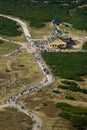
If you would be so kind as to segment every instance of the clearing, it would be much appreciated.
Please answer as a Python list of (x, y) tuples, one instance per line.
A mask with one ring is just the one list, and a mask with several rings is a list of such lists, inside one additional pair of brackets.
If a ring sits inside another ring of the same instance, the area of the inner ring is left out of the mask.
[(9, 97), (26, 89), (32, 85), (36, 85), (40, 83), (42, 80), (43, 76), (42, 72), (39, 67), (35, 60), (35, 57), (34, 59), (33, 54), (29, 53), (29, 54), (24, 50), (22, 50), (20, 55), (5, 57), (1, 57), (0, 60), (0, 103), (4, 101), (2, 100), (6, 100)]

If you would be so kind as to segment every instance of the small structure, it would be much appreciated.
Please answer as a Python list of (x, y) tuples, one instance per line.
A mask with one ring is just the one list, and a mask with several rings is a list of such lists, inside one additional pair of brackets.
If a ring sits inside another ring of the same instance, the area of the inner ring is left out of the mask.
[(61, 36), (62, 35), (61, 31), (56, 28), (50, 30), (50, 34), (53, 36)]
[(66, 34), (72, 29), (73, 25), (69, 23), (63, 22), (62, 22), (59, 20), (52, 20), (52, 22), (51, 22), (53, 26), (53, 29), (49, 32), (53, 35), (61, 35)]
[(48, 48), (53, 49), (62, 48), (60, 49), (65, 49), (67, 47), (67, 43), (66, 43), (59, 38), (56, 39), (51, 42), (48, 41)]
[(53, 21), (52, 19), (52, 24), (54, 24), (58, 26), (59, 26), (60, 23), (63, 23), (61, 21), (57, 19), (57, 21), (55, 18)]
[(51, 21), (52, 25), (52, 29), (50, 31), (50, 35), (52, 36), (47, 39), (48, 43), (47, 48), (52, 49), (58, 49), (56, 48), (66, 49), (68, 46), (69, 41), (70, 43), (71, 38), (68, 37), (68, 34), (71, 29), (72, 29), (73, 25), (69, 23), (63, 22), (59, 21), (61, 20), (55, 19)]

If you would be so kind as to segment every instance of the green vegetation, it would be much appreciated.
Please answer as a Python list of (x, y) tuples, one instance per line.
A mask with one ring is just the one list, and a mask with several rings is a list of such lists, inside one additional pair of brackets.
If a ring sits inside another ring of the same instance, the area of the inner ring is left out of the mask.
[(66, 85), (75, 86), (76, 88), (77, 85), (78, 84), (72, 81), (64, 80), (61, 81), (61, 82)]
[(71, 100), (75, 100), (75, 98), (71, 96), (65, 96), (65, 98)]
[(0, 130), (31, 130), (32, 128), (33, 123), (30, 117), (29, 117), (23, 113), (18, 111), (19, 110), (17, 110), (13, 108), (7, 108), (1, 111), (0, 112)]
[(1, 40), (0, 41), (0, 55), (9, 53), (20, 47), (20, 45), (13, 43), (9, 42), (5, 42)]
[(70, 90), (76, 92), (81, 91), (80, 87), (76, 86), (69, 86), (59, 85), (58, 88)]
[(69, 89), (69, 87), (64, 85), (59, 85), (58, 88), (65, 89)]
[(86, 75), (87, 75), (87, 54), (86, 52), (82, 53), (82, 52), (75, 53), (71, 52), (72, 53), (67, 52), (61, 53), (62, 52), (55, 53), (57, 52), (42, 52), (42, 56), (43, 58), (49, 66), (52, 72), (55, 76), (60, 76), (62, 78), (66, 79), (70, 79), (75, 80), (82, 81), (84, 80), (80, 77)]
[(58, 90), (53, 90), (53, 93), (59, 94), (62, 93)]
[(23, 64), (19, 64), (18, 67), (24, 67), (24, 65)]
[(8, 69), (6, 69), (5, 72), (12, 72)]
[(80, 87), (76, 86), (77, 87), (71, 86), (59, 85), (58, 88), (70, 90), (74, 92), (81, 92), (85, 94), (87, 94), (87, 90), (85, 89), (81, 89)]
[(44, 101), (43, 106), (48, 106), (48, 104), (49, 103), (45, 102)]
[(20, 26), (16, 24), (17, 23), (13, 21), (3, 17), (0, 17), (0, 35), (11, 36), (19, 36), (23, 33), (19, 31), (18, 30), (18, 29)]
[(87, 48), (87, 42), (85, 42), (82, 47), (83, 50), (86, 50)]
[(87, 116), (86, 118), (87, 114), (87, 109), (86, 108), (82, 108), (77, 106), (73, 106), (69, 104), (65, 103), (58, 103), (57, 102), (56, 107), (61, 109), (63, 111), (59, 113), (59, 116), (64, 118), (65, 119), (69, 120), (71, 122), (72, 126), (76, 128), (78, 130), (86, 130), (87, 128)]
[[(68, 0), (58, 0), (60, 1), (54, 0), (50, 0), (45, 2), (44, 0), (39, 0), (38, 2), (34, 2), (31, 0), (14, 0), (16, 1), (11, 0), (5, 1), (7, 0), (0, 0), (0, 13), (7, 14), (8, 14), (19, 17), (28, 21), (31, 21), (31, 25), (36, 27), (40, 27), (43, 26), (45, 22), (49, 22), (54, 19), (59, 19), (63, 21), (69, 22), (74, 25), (75, 28), (83, 30), (87, 30), (87, 23), (86, 25), (87, 17), (87, 7), (78, 8), (78, 7), (83, 5), (86, 4), (86, 0), (79, 0), (79, 2), (73, 1), (75, 2)], [(79, 25), (78, 23), (79, 20)], [(38, 22), (35, 22), (36, 21)]]
[(29, 25), (32, 27), (40, 28), (45, 26), (45, 24), (37, 21), (31, 21)]
[(65, 103), (58, 103), (57, 102), (56, 107), (59, 108), (64, 111), (69, 112), (73, 114), (83, 115), (87, 115), (87, 109), (78, 107), (79, 106), (73, 106), (69, 104)]
[(81, 116), (73, 115), (69, 113), (65, 112), (61, 112), (60, 114), (59, 112), (59, 116), (64, 118), (65, 119), (69, 120), (70, 121), (72, 126), (76, 128), (78, 130), (86, 130), (87, 128), (87, 117), (85, 116)]
[(61, 82), (65, 85), (59, 85), (58, 88), (71, 90), (72, 91), (77, 92), (83, 90), (77, 85), (79, 84), (74, 83), (76, 82), (64, 80)]
[(61, 82), (65, 85), (59, 85), (58, 88), (70, 90), (74, 92), (81, 92), (85, 94), (87, 94), (87, 89), (81, 89), (79, 85), (78, 87), (78, 84), (74, 83), (76, 82), (64, 80)]

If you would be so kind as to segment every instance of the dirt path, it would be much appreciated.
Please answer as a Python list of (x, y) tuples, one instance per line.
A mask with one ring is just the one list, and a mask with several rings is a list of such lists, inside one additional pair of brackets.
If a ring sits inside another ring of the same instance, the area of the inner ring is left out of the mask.
[[(47, 81), (35, 87), (30, 88), (29, 90), (25, 90), (25, 92), (22, 92), (18, 94), (13, 96), (7, 100), (7, 104), (5, 105), (10, 106), (11, 106), (11, 105), (15, 107), (26, 114), (31, 117), (34, 122), (33, 129), (34, 130), (40, 130), (42, 126), (42, 120), (35, 114), (30, 111), (30, 113), (28, 110), (22, 106), (18, 104), (17, 103), (17, 99), (18, 99), (22, 96), (26, 94), (30, 93), (34, 91), (38, 91), (36, 90), (41, 89), (44, 87), (46, 87), (53, 83), (55, 80), (51, 74), (51, 73), (48, 74), (47, 72), (49, 72), (49, 71), (41, 56), (39, 52), (35, 51), (37, 50), (36, 46), (35, 46), (30, 34), (28, 29), (26, 23), (25, 23), (21, 20), (18, 18), (13, 18), (15, 17), (0, 14), (0, 16), (10, 19), (17, 22), (19, 24), (20, 24), (23, 30), (25, 36), (28, 43), (28, 46), (22, 44), (23, 47), (27, 49), (26, 50), (29, 52), (30, 47), (32, 51), (32, 52), (34, 55), (38, 64), (41, 69), (43, 73), (46, 77)], [(45, 69), (46, 71), (44, 71), (44, 67)], [(5, 40), (7, 41), (6, 38)]]
[[(22, 92), (18, 94), (12, 96), (11, 98), (7, 99), (7, 101), (5, 105), (3, 106), (1, 106), (1, 108), (8, 107), (8, 106), (12, 106), (16, 108), (26, 114), (31, 117), (34, 122), (33, 129), (34, 130), (40, 130), (43, 124), (41, 119), (39, 118), (41, 117), (39, 117), (30, 110), (26, 110), (28, 109), (26, 108), (23, 106), (22, 106), (19, 104), (17, 102), (18, 99), (23, 96), (39, 90), (44, 88), (45, 87), (46, 87), (53, 83), (55, 80), (49, 70), (47, 66), (43, 60), (39, 52), (38, 52), (36, 47), (31, 36), (27, 27), (26, 23), (25, 23), (21, 20), (18, 18), (13, 18), (15, 17), (0, 14), (0, 16), (10, 19), (17, 22), (19, 24), (20, 24), (23, 30), (26, 40), (27, 40), (27, 44), (23, 45), (21, 42), (22, 47), (25, 48), (29, 53), (30, 51), (30, 47), (31, 49), (31, 51), (35, 57), (36, 60), (38, 64), (46, 78), (46, 82), (45, 80), (44, 83), (42, 78), (42, 83), (39, 84), (39, 85), (32, 87), (28, 88), (30, 89), (25, 90)], [(79, 51), (83, 52), (87, 52), (87, 51), (81, 50), (63, 50), (60, 52), (79, 52)], [(18, 44), (20, 44), (19, 42)]]

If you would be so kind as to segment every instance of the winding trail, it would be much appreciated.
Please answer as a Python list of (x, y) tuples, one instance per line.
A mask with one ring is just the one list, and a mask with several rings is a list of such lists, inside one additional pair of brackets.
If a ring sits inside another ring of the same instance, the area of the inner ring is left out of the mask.
[[(0, 38), (0, 39), (8, 42), (12, 42), (18, 44), (19, 44), (23, 47), (21, 48), (25, 48), (29, 54), (30, 52), (30, 48), (38, 64), (46, 78), (46, 79), (43, 83), (43, 78), (42, 80), (42, 84), (40, 84), (37, 86), (32, 86), (26, 90), (23, 91), (19, 93), (14, 95), (8, 99), (7, 100), (4, 105), (0, 105), (0, 109), (4, 109), (3, 108), (11, 106), (16, 108), (21, 111), (33, 119), (31, 120), (34, 122), (33, 129), (31, 130), (40, 130), (43, 124), (42, 120), (39, 118), (41, 117), (39, 117), (30, 110), (26, 110), (28, 109), (26, 108), (25, 107), (20, 105), (19, 103), (18, 105), (18, 99), (23, 96), (39, 90), (44, 88), (45, 87), (46, 87), (53, 83), (55, 80), (51, 74), (47, 66), (43, 60), (41, 56), (39, 51), (37, 51), (37, 47), (35, 46), (34, 41), (32, 38), (30, 33), (25, 22), (24, 23), (21, 19), (6, 15), (0, 14), (1, 17), (4, 17), (12, 20), (15, 21), (21, 26), (27, 41), (27, 43), (23, 44), (25, 43), (16, 42), (7, 40), (7, 39)], [(87, 52), (87, 50), (70, 50), (66, 49), (68, 50), (58, 50), (55, 52)], [(9, 64), (10, 63), (7, 63), (8, 67), (10, 67)], [(54, 51), (56, 50), (51, 50)]]
[(25, 43), (24, 47), (22, 43), (21, 45), (25, 48), (26, 48), (27, 51), (29, 51), (31, 47), (31, 49), (33, 54), (36, 59), (37, 62), (42, 71), (46, 78), (46, 82), (45, 80), (42, 84), (40, 84), (37, 86), (30, 87), (29, 89), (25, 90), (22, 92), (13, 96), (7, 100), (5, 105), (1, 106), (0, 107), (2, 108), (10, 106), (12, 106), (16, 108), (26, 114), (31, 117), (34, 122), (33, 129), (34, 130), (40, 130), (42, 126), (42, 120), (30, 110), (30, 111), (25, 108), (25, 107), (20, 105), (20, 104), (17, 103), (17, 100), (22, 96), (28, 94), (32, 92), (37, 91), (43, 88), (48, 86), (54, 82), (55, 80), (51, 74), (47, 66), (43, 60), (41, 56), (39, 51), (37, 51), (37, 47), (34, 44), (34, 42), (27, 27), (26, 23), (21, 20), (21, 19), (6, 15), (0, 14), (1, 17), (4, 17), (12, 20), (17, 22), (22, 28), (27, 41), (28, 46), (27, 47)]

